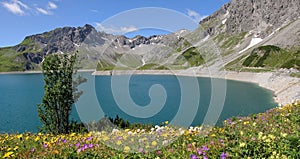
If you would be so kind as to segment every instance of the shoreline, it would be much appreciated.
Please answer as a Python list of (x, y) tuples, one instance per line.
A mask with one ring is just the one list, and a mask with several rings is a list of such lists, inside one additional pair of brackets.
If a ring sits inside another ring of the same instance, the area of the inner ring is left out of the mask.
[(292, 77), (287, 74), (283, 72), (278, 71), (274, 72), (263, 72), (259, 73), (249, 72), (239, 72), (227, 71), (219, 72), (217, 71), (213, 73), (209, 71), (201, 71), (193, 69), (189, 69), (187, 70), (124, 70), (102, 71), (96, 71), (91, 74), (96, 75), (128, 75), (132, 74), (137, 75), (166, 75), (189, 76), (198, 77), (219, 78), (228, 80), (232, 80), (257, 84), (257, 85), (261, 87), (269, 90), (273, 92), (273, 98), (275, 102), (279, 104), (279, 106), (283, 105), (288, 104), (295, 101), (300, 100), (300, 78)]

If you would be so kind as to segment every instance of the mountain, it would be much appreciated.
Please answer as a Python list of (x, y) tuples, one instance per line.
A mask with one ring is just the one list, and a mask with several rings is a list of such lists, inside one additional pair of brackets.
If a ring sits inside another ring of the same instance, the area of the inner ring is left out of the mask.
[(21, 43), (15, 46), (11, 47), (0, 48), (0, 71), (13, 71), (36, 70), (40, 70), (40, 65), (46, 55), (54, 53), (72, 53), (76, 50), (78, 50), (79, 59), (78, 64), (82, 69), (95, 68), (99, 70), (122, 69), (182, 69), (193, 68), (200, 69), (206, 66), (211, 66), (217, 69), (224, 67), (230, 70), (235, 70), (266, 71), (281, 68), (294, 68), (299, 70), (300, 66), (300, 0), (249, 0), (245, 1), (233, 0), (223, 6), (217, 11), (200, 22), (198, 28), (193, 31), (182, 30), (166, 35), (154, 35), (149, 37), (137, 36), (133, 38), (128, 38), (124, 36), (108, 34), (103, 32), (99, 32), (92, 26), (88, 24), (82, 27), (68, 27), (60, 28), (44, 33), (26, 37)]
[[(225, 5), (213, 14), (201, 21), (200, 24), (201, 28), (205, 30), (214, 41), (221, 49), (223, 59), (227, 69), (240, 70), (258, 70), (256, 69), (269, 70), (289, 66), (288, 68), (293, 67), (299, 69), (300, 65), (300, 1), (296, 0), (249, 0), (245, 1), (233, 0), (231, 2)], [(245, 65), (245, 60), (250, 61), (254, 57), (262, 64), (254, 65)], [(277, 59), (282, 59), (279, 61), (275, 60)]]

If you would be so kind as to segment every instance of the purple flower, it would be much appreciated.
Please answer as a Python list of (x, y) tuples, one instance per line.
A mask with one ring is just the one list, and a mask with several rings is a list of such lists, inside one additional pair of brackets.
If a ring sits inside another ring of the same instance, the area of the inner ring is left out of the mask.
[(66, 143), (66, 139), (63, 139), (62, 142), (65, 143)]
[(200, 158), (196, 155), (192, 154), (190, 156), (191, 159), (198, 159)]
[(202, 155), (204, 153), (200, 150), (197, 151), (199, 155)]
[(73, 145), (74, 144), (69, 144), (69, 147), (72, 147)]
[(87, 147), (92, 148), (95, 146), (93, 144), (88, 144), (90, 145)]
[(88, 145), (86, 144), (84, 144), (83, 149), (84, 150), (88, 148)]
[(30, 152), (34, 152), (35, 150), (35, 148), (31, 148)]
[(189, 143), (189, 144), (186, 146), (190, 148), (190, 147), (193, 145)]
[(231, 125), (232, 124), (232, 120), (230, 119), (231, 118), (227, 119), (228, 124)]
[(155, 153), (158, 155), (162, 154), (161, 153), (161, 151), (159, 150)]
[(208, 159), (208, 157), (207, 156), (203, 156), (203, 159)]
[(223, 152), (222, 152), (220, 156), (220, 159), (225, 159), (230, 156), (228, 155), (230, 154)]
[(202, 146), (201, 149), (203, 151), (208, 151), (209, 149), (206, 145), (204, 146)]
[(86, 141), (90, 141), (92, 138), (92, 136), (91, 136), (87, 138)]
[(78, 153), (82, 151), (82, 149), (80, 148), (78, 149), (77, 150)]
[(80, 147), (80, 143), (79, 142), (74, 146), (79, 147)]
[(46, 148), (49, 146), (47, 144), (43, 144), (43, 147)]
[(120, 140), (123, 138), (119, 136), (115, 139)]
[(143, 148), (139, 148), (138, 151), (139, 153), (140, 151), (140, 153), (144, 151), (144, 149)]

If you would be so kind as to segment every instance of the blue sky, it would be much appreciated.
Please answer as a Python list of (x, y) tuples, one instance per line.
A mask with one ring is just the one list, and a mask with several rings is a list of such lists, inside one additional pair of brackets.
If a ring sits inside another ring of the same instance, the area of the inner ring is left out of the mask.
[[(0, 47), (16, 45), (22, 41), (26, 36), (52, 30), (59, 27), (70, 26), (75, 27), (82, 26), (89, 23), (100, 30), (116, 34), (122, 34), (129, 31), (136, 32), (137, 29), (142, 29), (142, 31), (136, 33), (148, 35), (157, 34), (182, 29), (185, 25), (180, 24), (187, 24), (182, 20), (185, 16), (194, 20), (195, 24), (204, 17), (213, 13), (223, 5), (229, 2), (229, 0), (48, 0), (0, 0), (0, 17), (1, 21), (0, 38)], [(148, 14), (155, 13), (157, 21), (151, 19), (151, 17), (147, 17), (147, 13), (144, 14), (140, 12), (140, 7), (144, 10), (149, 10)], [(170, 26), (170, 30), (163, 28), (154, 27), (165, 22)], [(138, 24), (147, 24), (156, 29), (144, 29), (145, 25), (137, 26)], [(187, 29), (191, 30), (196, 28), (196, 25), (189, 25)], [(126, 22), (122, 23), (117, 22), (125, 17)], [(132, 13), (141, 16), (138, 18), (133, 18)], [(171, 12), (173, 16), (164, 16)], [(151, 26), (152, 21), (154, 23), (160, 22), (160, 24), (154, 24)], [(133, 36), (134, 32), (126, 35)], [(175, 17), (181, 14), (181, 18)], [(140, 19), (144, 16), (148, 18)], [(118, 24), (118, 26), (113, 25)]]

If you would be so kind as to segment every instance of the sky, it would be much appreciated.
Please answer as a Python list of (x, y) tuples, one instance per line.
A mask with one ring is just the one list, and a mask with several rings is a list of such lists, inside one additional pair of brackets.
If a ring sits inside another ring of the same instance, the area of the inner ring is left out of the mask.
[(0, 38), (0, 47), (12, 46), (18, 44), (27, 36), (52, 30), (59, 27), (63, 27), (67, 26), (76, 27), (84, 26), (85, 24), (89, 24), (101, 31), (114, 34), (123, 34), (130, 37), (139, 34), (146, 36), (157, 34), (161, 34), (176, 31), (182, 29), (192, 30), (196, 28), (199, 21), (216, 11), (223, 5), (229, 2), (229, 0), (0, 0), (0, 17), (1, 21)]

